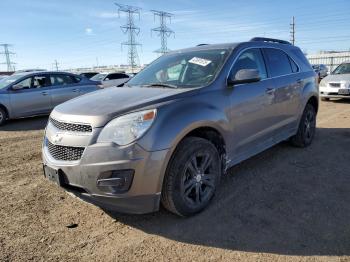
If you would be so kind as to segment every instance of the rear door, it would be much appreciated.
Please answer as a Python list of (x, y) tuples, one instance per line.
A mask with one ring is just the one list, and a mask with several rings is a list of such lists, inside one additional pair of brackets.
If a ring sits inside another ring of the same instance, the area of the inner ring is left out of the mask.
[(50, 78), (52, 85), (52, 108), (62, 103), (75, 97), (79, 96), (80, 88), (80, 86), (77, 80), (78, 79), (75, 79), (73, 75), (67, 74), (52, 74), (51, 73)]
[(51, 106), (51, 99), (50, 80), (47, 75), (37, 75), (35, 76), (31, 76), (24, 79), (15, 84), (18, 85), (22, 85), (23, 88), (18, 90), (9, 90), (9, 94), (12, 113), (14, 117), (21, 117), (47, 113), (50, 112)]
[(271, 107), (272, 103), (270, 91), (274, 89), (274, 80), (268, 78), (265, 63), (260, 49), (256, 48), (252, 48), (242, 52), (234, 64), (230, 74), (234, 76), (240, 69), (258, 69), (261, 80), (253, 83), (239, 84), (233, 86), (230, 96), (231, 103), (230, 114), (230, 121), (234, 127), (233, 142), (232, 148), (233, 150), (232, 154), (233, 162), (238, 162), (265, 149), (270, 146), (273, 142), (272, 136), (273, 132), (272, 127), (275, 121), (274, 117), (275, 113)]
[(266, 58), (269, 75), (273, 78), (275, 85), (275, 89), (273, 92), (273, 107), (275, 114), (275, 124), (274, 128), (276, 131), (275, 135), (279, 138), (288, 137), (292, 131), (291, 129), (295, 128), (298, 117), (298, 109), (300, 105), (300, 100), (301, 90), (303, 83), (303, 79), (300, 78), (299, 69), (298, 65), (294, 61), (287, 53), (279, 49), (273, 48), (264, 48), (263, 50)]

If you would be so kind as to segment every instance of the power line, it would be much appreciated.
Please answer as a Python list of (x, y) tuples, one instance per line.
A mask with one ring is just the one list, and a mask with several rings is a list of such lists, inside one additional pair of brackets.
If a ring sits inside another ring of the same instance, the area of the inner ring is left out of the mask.
[(160, 49), (154, 51), (157, 53), (164, 54), (170, 51), (167, 46), (167, 38), (171, 36), (173, 34), (175, 34), (174, 31), (167, 27), (166, 22), (167, 24), (167, 18), (170, 22), (171, 21), (171, 17), (175, 16), (174, 15), (170, 13), (161, 11), (153, 10), (150, 11), (154, 13), (154, 18), (159, 17), (160, 25), (161, 26), (151, 29), (151, 32), (157, 32), (161, 39), (161, 45)]
[(124, 42), (122, 42), (122, 45), (128, 46), (128, 62), (131, 68), (132, 72), (134, 72), (134, 68), (138, 66), (139, 62), (139, 59), (137, 51), (137, 46), (142, 46), (136, 41), (136, 37), (140, 32), (140, 28), (135, 25), (134, 19), (134, 15), (138, 15), (138, 16), (140, 20), (140, 10), (142, 9), (137, 7), (115, 3), (118, 7), (118, 14), (119, 16), (121, 11), (122, 12), (126, 13), (127, 18), (127, 22), (125, 25), (121, 26), (121, 29), (123, 33), (128, 35), (128, 41)]
[(293, 15), (292, 19), (292, 23), (290, 24), (291, 30), (290, 32), (291, 36), (291, 42), (294, 46), (295, 44), (295, 18)]
[(4, 54), (5, 56), (5, 61), (7, 62), (3, 63), (0, 64), (6, 64), (7, 66), (7, 71), (14, 71), (14, 67), (15, 63), (11, 61), (11, 57), (9, 56), (16, 54), (13, 52), (9, 51), (9, 47), (13, 45), (7, 44), (0, 44), (0, 46), (3, 46), (4, 50), (5, 51), (0, 53), (0, 54)]

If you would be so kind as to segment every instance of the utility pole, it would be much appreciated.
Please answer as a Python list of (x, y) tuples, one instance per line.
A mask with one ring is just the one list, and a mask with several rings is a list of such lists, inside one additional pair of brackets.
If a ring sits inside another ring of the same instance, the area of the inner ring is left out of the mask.
[(57, 60), (55, 60), (53, 66), (54, 64), (54, 66), (57, 72), (58, 70), (59, 72), (59, 67), (58, 66), (59, 64)]
[(171, 17), (175, 16), (174, 15), (170, 13), (161, 11), (154, 10), (150, 10), (154, 13), (154, 18), (159, 17), (160, 25), (161, 26), (151, 29), (151, 32), (157, 32), (161, 39), (161, 45), (160, 49), (153, 51), (162, 55), (170, 51), (167, 46), (167, 38), (171, 36), (173, 34), (175, 34), (174, 31), (167, 27), (166, 23), (168, 18), (170, 23), (171, 21)]
[(290, 31), (291, 29), (290, 34), (291, 39), (290, 40), (293, 45), (295, 45), (295, 18), (293, 15), (292, 19), (292, 23), (290, 25)]
[(136, 41), (136, 37), (140, 32), (140, 28), (135, 25), (134, 18), (135, 15), (139, 15), (138, 16), (140, 20), (140, 10), (142, 9), (137, 7), (115, 3), (118, 8), (118, 13), (119, 17), (121, 12), (125, 13), (127, 18), (127, 22), (125, 25), (121, 26), (121, 29), (123, 33), (128, 35), (128, 41), (124, 42), (121, 43), (122, 46), (128, 46), (128, 63), (131, 68), (132, 72), (133, 74), (134, 72), (134, 68), (138, 66), (139, 62), (139, 59), (137, 51), (137, 46), (142, 46)]
[(11, 57), (9, 56), (16, 54), (14, 53), (10, 51), (9, 52), (9, 47), (13, 45), (7, 44), (0, 44), (0, 47), (1, 46), (5, 49), (3, 50), (5, 51), (0, 53), (1, 54), (5, 55), (5, 61), (7, 62), (3, 63), (0, 64), (6, 64), (7, 66), (7, 70), (8, 72), (13, 71), (14, 71), (14, 66), (12, 65), (16, 64), (11, 61)]

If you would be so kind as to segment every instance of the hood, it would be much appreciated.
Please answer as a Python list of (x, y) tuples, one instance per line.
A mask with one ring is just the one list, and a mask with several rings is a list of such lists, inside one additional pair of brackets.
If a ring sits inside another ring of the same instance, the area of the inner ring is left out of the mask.
[(160, 88), (149, 88), (133, 87), (121, 88), (113, 87), (93, 92), (68, 101), (55, 107), (51, 114), (52, 117), (60, 121), (80, 123), (89, 123), (95, 127), (99, 127), (103, 126), (114, 117), (128, 112), (134, 110), (172, 100), (191, 95), (199, 89), (182, 89)]
[(323, 81), (326, 83), (333, 82), (350, 82), (350, 74), (336, 74), (332, 75), (329, 75), (322, 80)]

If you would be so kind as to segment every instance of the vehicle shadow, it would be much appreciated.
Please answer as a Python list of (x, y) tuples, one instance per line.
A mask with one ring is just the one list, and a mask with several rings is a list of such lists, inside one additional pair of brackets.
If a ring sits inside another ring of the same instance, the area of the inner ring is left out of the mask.
[(233, 250), (291, 255), (350, 255), (350, 160), (350, 129), (329, 129), (319, 128), (312, 146), (304, 149), (290, 147), (288, 143), (283, 143), (252, 158), (230, 169), (227, 175), (223, 177), (220, 189), (208, 209), (193, 217), (187, 218), (180, 218), (162, 209), (156, 213), (145, 215), (129, 215), (114, 213), (108, 213), (116, 220), (141, 230), (147, 233), (157, 235), (181, 242)]
[(0, 131), (32, 131), (37, 130), (44, 129), (46, 125), (48, 120), (48, 116), (39, 116), (35, 117), (28, 118), (9, 120), (9, 121), (5, 123), (5, 125), (0, 127)]

